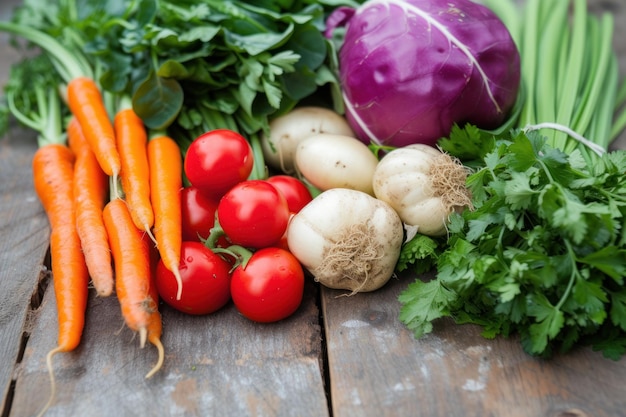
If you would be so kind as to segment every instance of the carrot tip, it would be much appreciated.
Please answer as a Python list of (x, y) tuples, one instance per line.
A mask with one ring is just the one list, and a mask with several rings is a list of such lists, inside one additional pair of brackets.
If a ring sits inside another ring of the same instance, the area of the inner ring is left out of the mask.
[(144, 326), (143, 326), (139, 328), (140, 344), (140, 348), (144, 348), (145, 344), (146, 344), (147, 336), (148, 332), (146, 327)]
[(115, 198), (120, 198), (121, 196), (119, 186), (119, 176), (117, 172), (114, 172), (112, 178), (111, 182), (112, 184), (113, 192), (113, 196), (117, 197)]
[(158, 358), (157, 362), (153, 368), (147, 373), (145, 377), (146, 379), (150, 378), (160, 370), (163, 364), (164, 360), (164, 349), (163, 345), (160, 340), (158, 338), (154, 340), (151, 340), (151, 343), (157, 348), (158, 352)]
[(151, 228), (147, 225), (145, 225), (144, 228), (146, 231), (146, 232), (152, 241), (154, 242), (155, 246), (158, 246), (158, 243), (154, 235), (151, 230)]
[(182, 296), (182, 288), (183, 290), (182, 278), (177, 265), (176, 267), (172, 268), (172, 271), (175, 277), (177, 282), (177, 287), (178, 285), (176, 300), (180, 300)]

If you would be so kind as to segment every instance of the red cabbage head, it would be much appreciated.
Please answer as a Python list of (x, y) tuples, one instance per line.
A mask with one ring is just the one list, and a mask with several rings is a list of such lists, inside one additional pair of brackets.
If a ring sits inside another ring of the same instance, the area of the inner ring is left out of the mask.
[(489, 8), (468, 0), (369, 0), (357, 8), (339, 7), (327, 19), (326, 37), (330, 37), (337, 27), (345, 26), (344, 40), (340, 47), (338, 61), (347, 119), (362, 141), (400, 147), (415, 143), (434, 145), (440, 138), (448, 135), (453, 125), (471, 123), (481, 128), (492, 129), (502, 124), (516, 101), (520, 82), (520, 58), (518, 49), (506, 26)]

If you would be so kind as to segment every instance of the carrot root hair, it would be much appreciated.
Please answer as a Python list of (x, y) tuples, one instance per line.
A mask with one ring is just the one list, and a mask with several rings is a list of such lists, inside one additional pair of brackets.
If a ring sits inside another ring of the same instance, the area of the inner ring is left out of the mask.
[(149, 379), (161, 369), (164, 362), (164, 348), (162, 342), (158, 337), (154, 339), (149, 341), (157, 348), (158, 354), (158, 358), (157, 362), (153, 368), (146, 374), (145, 379)]
[(47, 402), (37, 415), (37, 417), (43, 416), (52, 405), (56, 397), (56, 383), (52, 361), (54, 356), (58, 353), (66, 351), (65, 347), (59, 346), (49, 351), (46, 357), (46, 364), (49, 376), (50, 384), (50, 394)]

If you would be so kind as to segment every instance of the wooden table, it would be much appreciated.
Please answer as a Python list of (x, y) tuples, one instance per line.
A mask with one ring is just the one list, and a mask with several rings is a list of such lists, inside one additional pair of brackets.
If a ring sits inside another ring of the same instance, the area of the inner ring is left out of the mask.
[[(47, 416), (248, 416), (341, 417), (363, 416), (452, 417), (535, 417), (626, 417), (626, 358), (616, 363), (585, 347), (547, 361), (533, 358), (523, 352), (517, 338), (484, 340), (475, 326), (457, 326), (448, 321), (437, 322), (433, 333), (417, 341), (399, 321), (397, 295), (416, 277), (397, 278), (375, 293), (338, 298), (341, 292), (325, 289), (308, 282), (305, 299), (296, 314), (283, 322), (267, 325), (255, 324), (240, 316), (232, 305), (208, 317), (187, 317), (163, 305), (165, 367), (149, 381), (143, 378), (158, 358), (154, 347), (139, 348), (138, 341), (123, 324), (116, 299), (91, 296), (83, 342), (75, 352), (58, 355), (54, 360), (58, 389), (57, 398)], [(16, 127), (0, 140), (0, 377), (2, 417), (34, 416), (48, 399), (49, 383), (44, 354), (56, 343), (55, 299), (46, 267), (49, 231), (46, 217), (33, 190), (30, 163), (36, 146), (34, 133)], [(609, 8), (617, 15), (616, 42), (624, 65), (626, 6), (622, 0), (590, 1), (592, 9)], [(6, 34), (0, 34), (0, 86), (6, 81), (9, 64), (19, 57), (9, 49)], [(2, 1), (0, 18), (6, 18), (8, 9), (18, 1)], [(614, 145), (624, 149), (626, 142), (623, 137)]]

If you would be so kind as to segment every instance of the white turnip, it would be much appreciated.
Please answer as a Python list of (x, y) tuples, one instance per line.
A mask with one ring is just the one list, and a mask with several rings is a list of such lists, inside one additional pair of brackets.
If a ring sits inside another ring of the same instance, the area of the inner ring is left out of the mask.
[(373, 185), (375, 196), (392, 206), (406, 225), (416, 227), (418, 233), (432, 236), (445, 235), (448, 221), (451, 213), (471, 206), (471, 195), (466, 186), (467, 168), (447, 154), (429, 145), (416, 144), (395, 149), (387, 154), (380, 160), (373, 177)]
[(264, 157), (268, 165), (287, 174), (294, 174), (294, 159), (297, 146), (303, 140), (311, 136), (321, 133), (329, 133), (350, 136), (355, 136), (353, 131), (343, 116), (328, 108), (313, 106), (298, 107), (286, 114), (272, 120), (269, 125), (269, 135), (263, 135), (261, 140)]
[(403, 240), (403, 225), (397, 213), (386, 203), (360, 191), (339, 188), (335, 188), (322, 193), (307, 205), (291, 219), (287, 232), (287, 238), (289, 249), (318, 282), (329, 288), (348, 290), (352, 293), (373, 291), (383, 286), (393, 275)]
[(332, 134), (318, 134), (305, 139), (298, 145), (295, 155), (295, 165), (297, 173), (314, 186), (323, 191), (333, 188), (346, 188), (361, 191), (373, 196), (372, 178), (378, 162), (377, 158), (364, 143), (354, 137)]

